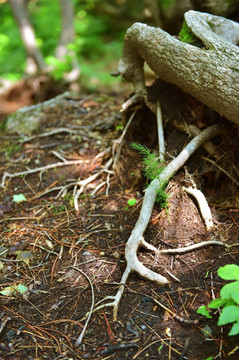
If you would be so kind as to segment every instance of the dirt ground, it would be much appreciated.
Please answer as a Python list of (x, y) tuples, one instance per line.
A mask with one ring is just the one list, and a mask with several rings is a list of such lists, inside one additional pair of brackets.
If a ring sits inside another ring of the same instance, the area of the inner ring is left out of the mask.
[[(147, 359), (176, 360), (239, 359), (238, 336), (227, 336), (230, 327), (217, 327), (218, 311), (211, 311), (212, 319), (207, 319), (196, 313), (199, 306), (207, 304), (218, 295), (224, 282), (217, 276), (217, 269), (226, 264), (239, 264), (238, 243), (239, 228), (238, 189), (229, 175), (238, 178), (239, 133), (231, 124), (226, 122), (224, 135), (215, 139), (214, 143), (221, 156), (217, 161), (200, 148), (170, 182), (167, 189), (169, 196), (167, 209), (163, 209), (156, 203), (144, 238), (156, 247), (162, 249), (181, 247), (214, 238), (235, 246), (227, 250), (223, 247), (211, 246), (181, 255), (155, 257), (153, 253), (144, 249), (139, 250), (138, 257), (147, 267), (167, 277), (171, 281), (169, 286), (161, 287), (139, 277), (134, 273), (130, 274), (118, 311), (118, 322), (112, 320), (112, 308), (107, 307), (92, 314), (81, 345), (75, 348), (75, 343), (85, 324), (84, 315), (91, 309), (93, 289), (95, 304), (108, 296), (114, 296), (125, 268), (124, 248), (138, 217), (144, 193), (145, 183), (141, 156), (129, 146), (132, 141), (141, 143), (153, 151), (157, 151), (157, 138), (156, 117), (145, 105), (139, 105), (125, 113), (119, 112), (126, 96), (115, 94), (92, 94), (86, 97), (79, 94), (63, 100), (45, 114), (45, 118), (37, 132), (29, 139), (1, 132), (0, 163), (1, 180), (4, 173), (13, 174), (61, 162), (78, 161), (74, 165), (57, 166), (30, 174), (7, 177), (0, 194), (0, 275), (0, 291), (10, 286), (11, 294), (0, 293), (0, 360), (41, 359)], [(188, 141), (188, 136), (175, 129), (172, 124), (174, 119), (188, 124), (195, 123), (202, 129), (213, 122), (222, 121), (218, 115), (173, 87), (161, 83), (150, 90), (151, 96), (159, 96), (164, 116), (167, 157), (167, 162), (176, 156)], [(193, 179), (207, 198), (213, 215), (214, 229), (207, 233), (195, 201), (181, 189)], [(28, 87), (24, 90), (24, 84), (17, 96), (2, 95), (2, 119), (10, 109), (29, 104), (36, 100)], [(74, 210), (74, 193), (83, 185), (81, 181), (95, 175), (84, 188), (78, 199), (79, 213)], [(112, 148), (118, 149), (122, 145), (115, 167), (104, 168), (113, 155)], [(122, 141), (114, 142), (119, 138), (134, 109), (136, 114)], [(51, 135), (46, 132), (61, 128), (73, 130), (70, 134), (64, 131)], [(27, 201), (13, 202), (13, 196), (23, 194)], [(11, 289), (23, 284), (27, 290), (22, 294)], [(137, 199), (134, 206), (128, 206), (128, 199)], [(217, 164), (228, 173), (223, 173)], [(158, 302), (171, 311), (166, 311)], [(175, 313), (181, 320), (171, 315)]]

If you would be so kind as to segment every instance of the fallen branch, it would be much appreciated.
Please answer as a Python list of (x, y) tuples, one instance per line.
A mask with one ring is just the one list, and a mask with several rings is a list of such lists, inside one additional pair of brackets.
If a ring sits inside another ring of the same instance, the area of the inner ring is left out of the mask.
[[(203, 144), (211, 138), (220, 134), (221, 133), (221, 129), (219, 125), (213, 125), (202, 131), (199, 135), (192, 139), (189, 143), (173, 161), (167, 165), (167, 166), (161, 173), (158, 178), (153, 180), (145, 191), (143, 202), (139, 217), (133, 230), (126, 244), (125, 255), (127, 265), (121, 279), (118, 291), (115, 296), (109, 296), (101, 301), (110, 300), (114, 300), (108, 303), (99, 305), (99, 302), (96, 306), (94, 312), (105, 307), (113, 307), (113, 317), (115, 321), (117, 317), (118, 306), (122, 296), (128, 277), (132, 271), (134, 271), (143, 277), (149, 280), (154, 281), (160, 285), (167, 284), (168, 282), (167, 278), (147, 268), (138, 260), (137, 255), (138, 247), (143, 246), (154, 251), (159, 251), (154, 247), (145, 241), (143, 236), (150, 219), (157, 194), (159, 190), (184, 164), (193, 153)], [(216, 241), (210, 241), (206, 243), (205, 242), (200, 246), (211, 245), (218, 245), (227, 246), (224, 243)], [(191, 245), (191, 250), (194, 248), (199, 248), (200, 244)], [(190, 249), (186, 249), (187, 252)]]

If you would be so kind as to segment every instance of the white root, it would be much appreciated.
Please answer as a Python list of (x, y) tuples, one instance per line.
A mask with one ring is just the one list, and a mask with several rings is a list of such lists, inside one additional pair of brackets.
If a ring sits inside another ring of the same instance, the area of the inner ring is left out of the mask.
[(80, 187), (74, 195), (74, 205), (76, 212), (79, 212), (78, 198), (82, 193), (83, 192), (85, 187), (92, 182), (104, 172), (108, 172), (113, 160), (111, 157), (106, 164), (103, 169), (87, 178), (83, 180), (78, 181), (76, 184), (76, 186), (80, 186)]
[(213, 221), (211, 211), (208, 204), (206, 199), (203, 193), (199, 190), (195, 188), (191, 187), (188, 188), (184, 187), (183, 186), (183, 190), (194, 197), (196, 200), (198, 204), (200, 211), (202, 217), (206, 226), (206, 229), (209, 231), (214, 225), (213, 226)]
[(84, 275), (88, 282), (89, 282), (91, 290), (91, 295), (92, 299), (91, 303), (91, 307), (89, 312), (84, 326), (75, 344), (76, 348), (77, 347), (81, 344), (85, 333), (89, 322), (91, 317), (94, 305), (94, 300), (95, 296), (94, 295), (94, 291), (92, 283), (90, 279), (87, 274), (80, 269), (74, 266), (70, 267), (75, 270), (80, 272), (80, 273)]
[(157, 122), (158, 134), (159, 152), (159, 158), (161, 162), (164, 162), (165, 152), (165, 144), (164, 139), (163, 124), (161, 107), (159, 101), (157, 101)]
[(83, 162), (82, 160), (76, 160), (72, 161), (68, 161), (60, 162), (52, 164), (46, 165), (46, 166), (28, 170), (26, 171), (19, 172), (12, 174), (11, 174), (7, 172), (4, 173), (2, 178), (1, 187), (4, 188), (5, 186), (5, 182), (7, 178), (11, 178), (20, 176), (24, 176), (26, 175), (35, 173), (40, 172), (40, 173), (44, 171), (58, 167), (64, 166), (68, 166), (75, 165), (79, 164)]
[(195, 244), (187, 246), (182, 248), (168, 249), (158, 250), (158, 253), (161, 254), (182, 254), (191, 251), (207, 246), (215, 245), (218, 246), (223, 246), (227, 248), (231, 247), (225, 243), (221, 241), (213, 240), (208, 240), (210, 241), (205, 241)]

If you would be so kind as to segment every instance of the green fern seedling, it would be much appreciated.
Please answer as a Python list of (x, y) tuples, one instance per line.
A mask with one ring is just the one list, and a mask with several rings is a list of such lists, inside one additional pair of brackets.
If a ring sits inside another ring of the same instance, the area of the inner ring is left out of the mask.
[[(159, 177), (160, 173), (164, 170), (165, 167), (158, 160), (157, 156), (153, 153), (151, 153), (149, 149), (144, 145), (134, 142), (132, 142), (131, 145), (132, 148), (137, 151), (142, 155), (144, 168), (144, 174), (147, 180), (147, 181), (151, 181)], [(158, 190), (156, 200), (156, 202), (159, 202), (162, 208), (166, 208), (168, 204), (167, 200), (169, 195), (165, 192), (168, 182), (165, 182), (162, 187)]]

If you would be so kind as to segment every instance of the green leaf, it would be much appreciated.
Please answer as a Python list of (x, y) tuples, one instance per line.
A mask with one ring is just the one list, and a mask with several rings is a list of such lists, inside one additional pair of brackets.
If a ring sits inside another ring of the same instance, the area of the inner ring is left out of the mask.
[(128, 202), (127, 202), (129, 206), (134, 206), (136, 203), (136, 199), (132, 198), (133, 199), (129, 199)]
[(237, 335), (239, 332), (239, 321), (235, 322), (237, 323), (234, 323), (229, 333), (230, 337), (232, 335)]
[(3, 268), (4, 264), (0, 259), (0, 270)]
[(210, 315), (206, 305), (204, 305), (200, 306), (197, 310), (197, 313), (207, 317), (208, 318), (212, 318), (212, 316)]
[(7, 296), (12, 296), (14, 294), (15, 290), (15, 288), (11, 286), (7, 286), (9, 287), (6, 287), (1, 291), (0, 292), (2, 295)]
[(26, 201), (26, 199), (24, 195), (22, 194), (16, 194), (14, 195), (13, 196), (13, 201), (17, 203), (21, 202)]
[(218, 298), (217, 298), (213, 300), (209, 303), (208, 307), (209, 305), (209, 308), (216, 309), (224, 305), (227, 301), (226, 299)]
[(230, 283), (223, 286), (220, 292), (221, 298), (226, 299), (232, 299), (237, 303), (239, 303), (239, 281), (235, 281), (235, 282)]
[(22, 294), (26, 292), (28, 289), (25, 285), (21, 284), (20, 283), (17, 287), (16, 285), (16, 290)]
[(229, 264), (222, 267), (221, 266), (218, 270), (218, 274), (222, 279), (229, 280), (239, 280), (239, 266), (234, 264)]
[(218, 322), (218, 326), (224, 325), (235, 321), (239, 321), (239, 307), (237, 306), (229, 306), (224, 308), (223, 308), (222, 312), (220, 315)]
[(28, 289), (25, 285), (21, 284), (17, 285), (11, 286), (6, 287), (1, 291), (0, 292), (2, 295), (6, 296), (10, 296), (14, 295), (17, 291), (18, 292), (21, 294), (25, 293)]

